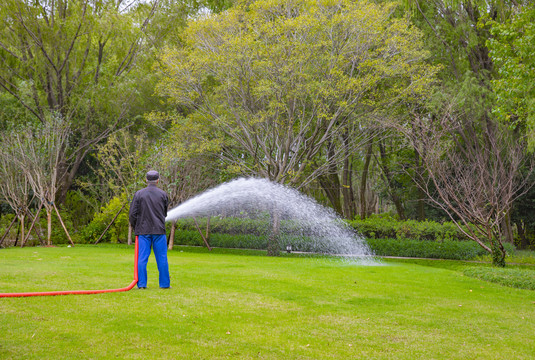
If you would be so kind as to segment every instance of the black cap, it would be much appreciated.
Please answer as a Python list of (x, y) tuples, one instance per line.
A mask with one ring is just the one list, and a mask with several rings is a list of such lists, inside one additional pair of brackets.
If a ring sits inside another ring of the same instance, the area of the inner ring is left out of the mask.
[(147, 181), (155, 181), (159, 179), (159, 174), (158, 172), (154, 170), (151, 170), (147, 172), (146, 177)]

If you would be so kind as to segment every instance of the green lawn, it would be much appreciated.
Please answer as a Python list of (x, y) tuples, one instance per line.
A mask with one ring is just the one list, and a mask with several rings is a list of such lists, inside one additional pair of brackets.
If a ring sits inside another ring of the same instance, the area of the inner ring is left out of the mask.
[[(535, 292), (501, 286), (465, 276), (453, 266), (433, 266), (433, 261), (420, 263), (385, 261), (382, 266), (358, 266), (335, 260), (301, 257), (268, 258), (255, 252), (214, 250), (213, 254), (201, 250), (184, 249), (170, 252), (169, 257), (173, 289), (163, 290), (158, 289), (156, 265), (152, 256), (149, 262), (149, 289), (109, 294), (0, 299), (0, 359), (369, 359), (534, 359), (535, 352)], [(133, 247), (100, 247), (0, 249), (0, 292), (38, 291), (119, 288), (130, 284), (133, 271)]]

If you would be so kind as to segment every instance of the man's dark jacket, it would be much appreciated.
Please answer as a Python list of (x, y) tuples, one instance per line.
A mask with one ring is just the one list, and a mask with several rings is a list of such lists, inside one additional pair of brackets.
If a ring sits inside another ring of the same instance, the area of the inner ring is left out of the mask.
[(168, 198), (167, 194), (156, 186), (156, 184), (149, 184), (147, 187), (136, 192), (131, 203), (129, 217), (130, 223), (134, 229), (135, 235), (151, 235), (149, 234), (159, 235), (166, 234), (165, 227), (165, 217), (167, 216)]

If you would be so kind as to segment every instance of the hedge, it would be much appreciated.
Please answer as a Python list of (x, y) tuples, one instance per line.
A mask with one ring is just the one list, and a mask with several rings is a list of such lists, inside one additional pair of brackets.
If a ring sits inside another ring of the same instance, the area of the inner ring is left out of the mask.
[[(228, 217), (214, 217), (210, 218), (210, 231), (214, 233), (220, 233), (233, 235), (246, 234), (251, 234), (259, 236), (262, 236), (270, 232), (271, 226), (269, 215), (264, 218), (257, 219)], [(300, 228), (296, 222), (289, 220), (284, 220), (280, 222), (280, 232), (289, 235), (300, 233)], [(197, 230), (193, 219), (189, 218), (187, 219), (179, 219), (177, 222), (177, 228), (184, 230)], [(206, 218), (198, 218), (197, 222), (200, 228), (204, 231), (206, 227)]]
[[(212, 247), (266, 250), (268, 242), (268, 235), (242, 234), (236, 234), (236, 235), (220, 233), (210, 233), (209, 244)], [(313, 245), (313, 241), (309, 238), (286, 235), (279, 239), (281, 250), (284, 250), (289, 243), (292, 247), (293, 251), (308, 252), (315, 252), (316, 250)], [(178, 245), (197, 246), (205, 246), (201, 236), (197, 230), (177, 230), (175, 234), (174, 244)]]
[[(232, 235), (220, 233), (212, 233), (209, 240), (209, 244), (211, 247), (234, 248), (257, 249), (267, 249), (267, 236), (258, 236), (251, 234)], [(200, 246), (205, 246), (201, 236), (197, 230), (179, 230), (175, 232), (174, 245)]]
[(426, 241), (422, 241), (410, 239), (403, 240), (395, 239), (377, 239), (369, 238), (367, 241), (370, 247), (376, 255), (381, 256), (413, 257), (424, 258), (450, 259), (459, 260), (467, 260), (472, 259), (478, 256), (487, 254), (488, 253), (475, 242), (446, 240), (442, 242)]
[(447, 222), (441, 223), (428, 220), (424, 221), (408, 220), (400, 221), (389, 215), (384, 214), (382, 215), (374, 215), (363, 220), (353, 220), (348, 222), (355, 230), (367, 238), (413, 239), (418, 240), (444, 241), (451, 240), (463, 241), (468, 239), (458, 228), (453, 222)]
[[(397, 239), (378, 239), (368, 238), (366, 240), (372, 251), (379, 256), (387, 256), (410, 257), (433, 258), (463, 260), (469, 260), (488, 253), (476, 243), (471, 241), (459, 241), (447, 240), (442, 242), (426, 241), (407, 239), (403, 240)], [(210, 234), (209, 244), (213, 247), (254, 249), (263, 250), (267, 249), (268, 235), (243, 234), (235, 235), (216, 233)], [(180, 230), (175, 233), (174, 244), (178, 245), (199, 246), (204, 246), (204, 242), (197, 230)], [(299, 238), (288, 236), (280, 240), (281, 246), (281, 251), (285, 249), (286, 244), (291, 244), (294, 251), (315, 252), (312, 241), (305, 238)], [(505, 244), (507, 252), (514, 252), (514, 247), (509, 244)]]

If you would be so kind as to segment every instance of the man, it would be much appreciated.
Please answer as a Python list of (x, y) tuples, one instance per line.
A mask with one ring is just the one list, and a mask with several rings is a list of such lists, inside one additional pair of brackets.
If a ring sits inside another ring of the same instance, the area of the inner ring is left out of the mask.
[(138, 282), (137, 284), (139, 289), (146, 289), (147, 285), (147, 264), (151, 251), (153, 247), (159, 273), (159, 286), (163, 289), (170, 289), (170, 279), (167, 255), (167, 245), (165, 223), (165, 217), (167, 216), (168, 198), (167, 194), (162, 190), (157, 187), (159, 180), (159, 172), (152, 170), (146, 173), (147, 187), (136, 192), (134, 196), (130, 207), (129, 220), (138, 239), (139, 248), (138, 261)]

